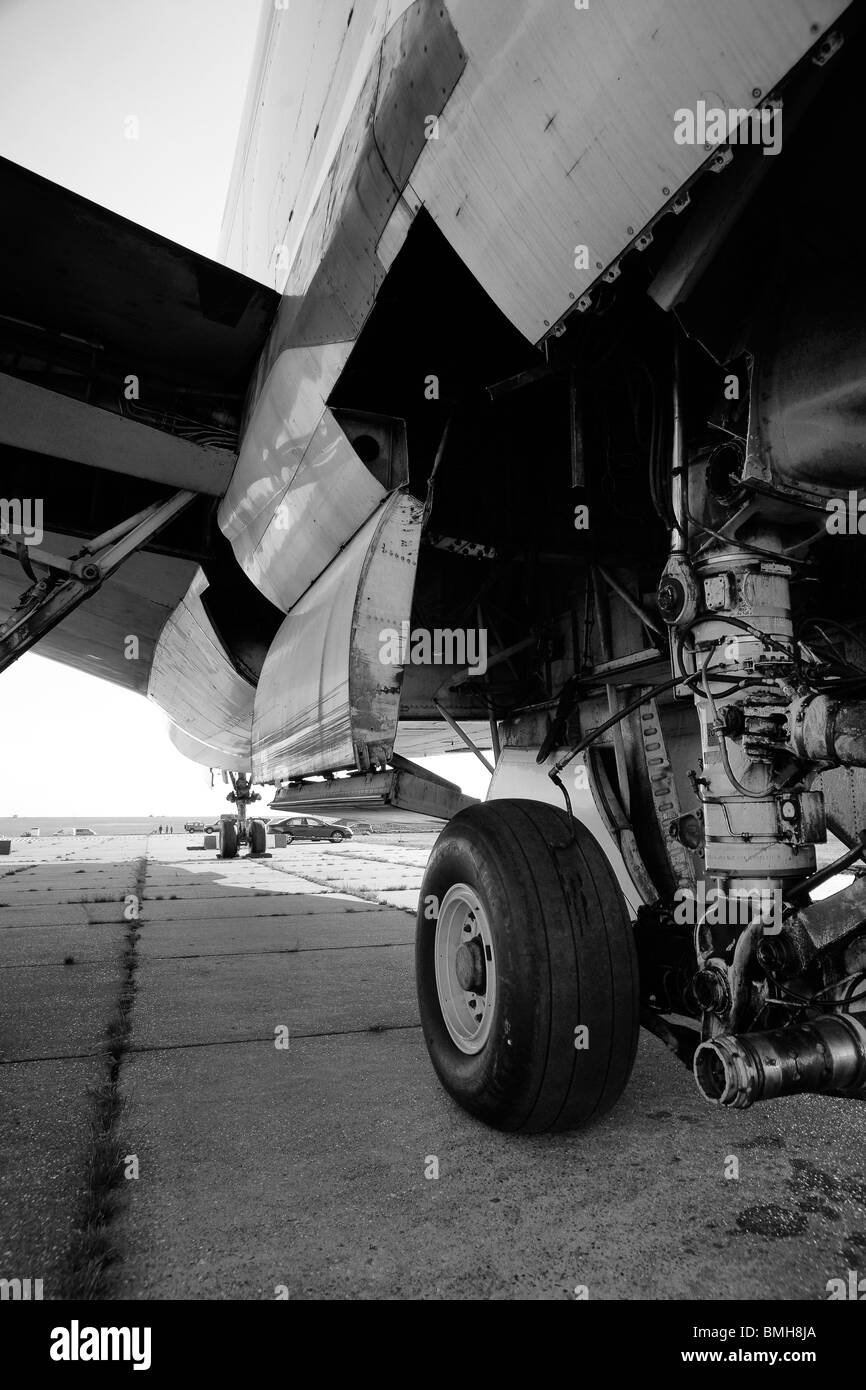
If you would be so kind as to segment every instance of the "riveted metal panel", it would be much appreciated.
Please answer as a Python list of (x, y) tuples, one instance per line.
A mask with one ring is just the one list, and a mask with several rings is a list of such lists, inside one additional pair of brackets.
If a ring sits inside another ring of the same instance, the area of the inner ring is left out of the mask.
[[(448, 0), (448, 10), (470, 61), (440, 121), (440, 139), (427, 141), (411, 177), (413, 186), (455, 250), (498, 305), (530, 341), (537, 341), (629, 246), (714, 153), (701, 145), (676, 144), (674, 113), (704, 100), (711, 106), (749, 109), (776, 86), (848, 6), (840, 0), (665, 0), (620, 0), (614, 5), (591, 2), (585, 10), (547, 0)], [(589, 268), (575, 269), (575, 247), (588, 246)]]

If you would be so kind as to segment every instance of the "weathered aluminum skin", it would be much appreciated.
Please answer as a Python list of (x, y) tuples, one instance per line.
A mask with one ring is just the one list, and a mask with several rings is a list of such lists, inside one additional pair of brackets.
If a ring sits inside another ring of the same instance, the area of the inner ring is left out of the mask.
[[(383, 0), (354, 7), (337, 0), (315, 20), (299, 12), (291, 26), (280, 11), (268, 16), (263, 31), (255, 131), (237, 165), (226, 214), (225, 257), (255, 262), (258, 275), (282, 289), (283, 298), (251, 390), (251, 406), (238, 466), (220, 510), (220, 524), (243, 568), (268, 597), (286, 610), (386, 495), (364, 467), (325, 408), (386, 274), (375, 250), (425, 141), (425, 117), (441, 110), (466, 62), (445, 8), (427, 5), (390, 6)], [(263, 185), (276, 191), (266, 208), (256, 193)], [(269, 102), (280, 112), (278, 127), (269, 124)], [(286, 142), (285, 131), (293, 126), (296, 139)]]
[[(673, 139), (674, 111), (705, 102), (725, 108), (752, 108), (757, 98), (772, 90), (848, 5), (835, 0), (617, 0), (616, 5), (591, 2), (585, 10), (544, 0), (447, 0), (447, 8), (470, 60), (440, 122), (440, 140), (428, 142), (410, 177), (412, 188), (476, 278), (527, 338), (536, 342), (634, 242), (641, 231), (713, 154), (701, 145), (677, 145)], [(589, 268), (575, 269), (575, 246), (588, 246)]]
[[(379, 691), (370, 674), (369, 632), (349, 640), (363, 567), (380, 568), (358, 540), (391, 506), (327, 411), (329, 398), (421, 203), (490, 296), (532, 343), (546, 336), (712, 156), (713, 151), (674, 143), (674, 111), (698, 102), (747, 108), (781, 81), (847, 7), (841, 0), (623, 0), (578, 10), (566, 0), (335, 0), (279, 8), (263, 0), (260, 40), (228, 201), (223, 246), (225, 260), (281, 292), (277, 315), (251, 382), (242, 448), (219, 518), (240, 565), (265, 594), (290, 614), (267, 662), (255, 704), (256, 769), (288, 776), (345, 766), (394, 735), (400, 693)], [(253, 695), (219, 645), (198, 600), (197, 579), (160, 636), (147, 688), (204, 759), (216, 750), (223, 767), (249, 763)], [(381, 598), (382, 627), (408, 618), (414, 560)], [(575, 269), (575, 246), (589, 247), (589, 269)], [(58, 633), (56, 651), (68, 660), (69, 643)], [(438, 138), (427, 138), (431, 116), (439, 117)], [(359, 710), (372, 690), (371, 723)], [(120, 655), (105, 674), (118, 679)], [(334, 611), (324, 623), (326, 596)]]
[[(322, 411), (421, 203), (499, 307), (534, 342), (542, 337), (710, 158), (712, 151), (674, 143), (674, 111), (702, 99), (725, 106), (753, 106), (753, 91), (770, 91), (846, 7), (836, 0), (668, 0), (651, 6), (639, 0), (581, 10), (536, 0), (456, 0), (390, 5), (384, 0), (330, 0), (323, 10), (265, 8), (245, 135), (239, 145), (223, 230), (225, 259), (281, 290), (283, 298), (253, 384), (248, 432), (219, 520), (242, 566), (268, 596), (296, 594), (322, 538), (307, 535), (308, 519), (325, 501), (309, 495), (282, 537), (273, 533), (273, 517), (297, 458)], [(577, 244), (590, 247), (590, 269), (575, 270)], [(426, 138), (433, 115), (439, 118), (438, 138)]]
[(247, 768), (250, 762), (254, 688), (236, 672), (215, 634), (200, 597), (208, 581), (199, 570), (181, 602), (163, 629), (154, 655), (147, 693), (168, 715), (172, 722), (196, 740), (221, 750), (222, 756), (212, 765), (233, 768)]
[(207, 742), (168, 722), (168, 735), (172, 744), (183, 756), (208, 768), (216, 769), (221, 768), (234, 771), (247, 771), (249, 766), (249, 750), (238, 751), (237, 742), (234, 738), (226, 740), (221, 744)]
[[(351, 662), (343, 672), (351, 588), (358, 565), (358, 539), (330, 572), (325, 566), (382, 497), (326, 411), (327, 401), (421, 202), (494, 301), (532, 342), (540, 340), (712, 156), (704, 147), (676, 145), (674, 111), (698, 103), (749, 107), (783, 78), (846, 6), (833, 0), (670, 0), (649, 6), (642, 0), (579, 9), (542, 0), (417, 0), (416, 4), (331, 0), (322, 8), (265, 6), (256, 68), (227, 207), (223, 247), (226, 259), (282, 291), (281, 304), (251, 390), (248, 430), (219, 519), (240, 563), (261, 590), (287, 611), (312, 582), (273, 645), (257, 695), (254, 738), (257, 775), (297, 775), (351, 765), (359, 750), (352, 719)], [(590, 269), (575, 270), (575, 246), (589, 246)], [(440, 117), (436, 138), (428, 138), (430, 116)]]
[(410, 616), (420, 534), (421, 504), (406, 494), (396, 492), (375, 513), (287, 616), (266, 657), (256, 694), (253, 733), (253, 773), (256, 780), (268, 782), (357, 766), (365, 769), (386, 759), (397, 730), (402, 669), (380, 660), (384, 629), (398, 628)]
[(220, 525), (230, 540), (237, 540), (236, 554), (247, 575), (271, 601), (287, 612), (385, 498), (386, 492), (365, 467), (330, 411), (323, 407), (322, 378), (345, 362), (345, 345), (324, 348), (319, 358), (307, 349), (290, 349), (279, 356), (259, 398), (244, 439), (235, 476), (220, 510)]
[[(439, 755), (452, 752), (464, 754), (468, 751), (465, 743), (444, 722), (414, 721), (401, 718), (394, 748), (396, 753), (413, 760), (423, 756)], [(492, 749), (492, 739), (489, 721), (460, 719), (460, 726), (480, 750), (485, 751)]]
[[(703, 147), (675, 144), (674, 111), (698, 103), (747, 108), (778, 84), (848, 6), (837, 0), (621, 0), (615, 5), (590, 3), (586, 10), (544, 0), (426, 0), (411, 5), (330, 0), (315, 17), (305, 5), (278, 12), (266, 4), (246, 135), (239, 145), (222, 235), (227, 261), (294, 297), (312, 286), (325, 256), (343, 264), (344, 313), (363, 308), (360, 294), (351, 305), (351, 281), (373, 284), (377, 276), (375, 245), (402, 192), (408, 195), (399, 214), (406, 232), (408, 211), (421, 202), (502, 311), (534, 342), (565, 313), (713, 154)], [(377, 191), (362, 167), (371, 155), (362, 131), (375, 102), (375, 154), (390, 177), (379, 184), (382, 206), (356, 207), (359, 188)], [(440, 112), (439, 139), (424, 139), (424, 118)], [(575, 244), (589, 246), (589, 269), (575, 270)], [(340, 275), (333, 275), (323, 298), (340, 299)], [(280, 245), (288, 250), (289, 273), (274, 257)], [(343, 257), (333, 255), (341, 237)]]

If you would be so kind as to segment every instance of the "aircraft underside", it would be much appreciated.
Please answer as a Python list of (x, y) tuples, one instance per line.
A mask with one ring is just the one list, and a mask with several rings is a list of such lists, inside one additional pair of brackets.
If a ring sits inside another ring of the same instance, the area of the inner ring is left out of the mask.
[[(0, 605), (14, 617), (0, 631), (0, 667), (29, 646), (144, 692), (170, 715), (173, 741), (189, 758), (275, 788), (277, 807), (366, 804), (376, 797), (447, 818), (420, 896), (417, 961), (421, 1014), (433, 1063), (450, 1094), (491, 1125), (533, 1131), (573, 1127), (610, 1108), (628, 1081), (641, 1023), (691, 1067), (706, 1098), (736, 1107), (799, 1091), (866, 1096), (866, 499), (866, 285), (850, 175), (864, 45), (859, 4), (700, 6), (719, 44), (690, 53), (678, 3), (664, 7), (655, 51), (637, 5), (623, 5), (619, 41), (604, 21), (505, 4), (497, 26), (480, 7), (371, 4), (369, 38), (350, 56), (357, 79), (343, 127), (334, 126), (320, 185), (297, 183), (302, 228), (279, 206), (228, 239), (227, 254), (275, 290), (191, 257), (178, 272), (190, 288), (176, 355), (145, 405), (123, 393), (131, 355), (104, 300), (77, 265), (92, 322), (69, 322), (48, 290), (34, 309), (38, 248), (19, 226), (13, 253), (26, 271), (6, 295), (0, 356), (10, 426), (4, 436), (4, 495), (44, 497), (44, 549), (6, 545), (0, 559)], [(784, 115), (784, 140), (769, 115), (753, 142), (673, 142), (671, 114), (699, 90)], [(495, 768), (487, 803), (476, 806), (399, 756), (470, 745)], [(604, 76), (626, 67), (638, 32), (657, 92), (624, 85), (613, 135)], [(99, 453), (63, 454), (78, 425), (72, 405), (100, 412)], [(19, 204), (40, 227), (51, 190), (9, 168)], [(831, 834), (850, 883), (828, 899), (811, 897), (832, 875), (815, 857)], [(114, 568), (112, 526), (127, 517), (143, 538)], [(72, 404), (40, 437), (30, 420), (57, 393)], [(136, 233), (96, 214), (121, 263)], [(150, 463), (144, 431), (164, 436), (159, 470)], [(121, 465), (126, 449), (143, 459), (134, 478)]]

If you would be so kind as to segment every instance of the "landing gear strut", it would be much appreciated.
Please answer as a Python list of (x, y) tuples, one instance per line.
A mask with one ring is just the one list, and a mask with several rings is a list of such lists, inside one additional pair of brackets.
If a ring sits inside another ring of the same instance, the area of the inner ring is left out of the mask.
[(247, 806), (261, 799), (260, 795), (252, 790), (252, 783), (246, 773), (229, 773), (233, 789), (225, 799), (237, 806), (237, 816), (225, 815), (220, 819), (219, 840), (219, 858), (230, 859), (237, 857), (239, 849), (245, 845), (249, 846), (249, 857), (266, 857), (266, 827), (263, 820), (247, 818)]

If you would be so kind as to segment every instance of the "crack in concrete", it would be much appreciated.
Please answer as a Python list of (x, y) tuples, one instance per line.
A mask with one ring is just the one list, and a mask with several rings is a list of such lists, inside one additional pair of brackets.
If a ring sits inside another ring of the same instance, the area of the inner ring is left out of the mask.
[(121, 961), (122, 969), (119, 992), (114, 1011), (107, 1023), (104, 1034), (105, 1067), (102, 1082), (89, 1092), (92, 1103), (89, 1146), (78, 1220), (67, 1255), (65, 1271), (61, 1278), (60, 1297), (69, 1300), (97, 1300), (106, 1298), (110, 1268), (121, 1257), (111, 1237), (111, 1225), (117, 1213), (116, 1192), (121, 1179), (124, 1161), (119, 1134), (121, 1116), (125, 1102), (121, 1092), (121, 1071), (124, 1058), (129, 1051), (138, 961), (137, 949), (140, 932), (140, 913), (148, 865), (146, 845), (145, 854), (138, 862), (134, 886), (126, 896), (125, 918), (129, 921)]

